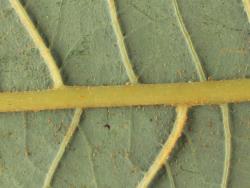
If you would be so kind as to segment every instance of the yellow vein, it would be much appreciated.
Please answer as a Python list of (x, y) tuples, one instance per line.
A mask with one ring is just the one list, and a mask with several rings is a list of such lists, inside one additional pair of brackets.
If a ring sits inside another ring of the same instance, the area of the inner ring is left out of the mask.
[(162, 167), (168, 158), (176, 143), (178, 139), (181, 135), (184, 128), (187, 117), (187, 110), (188, 110), (187, 106), (178, 106), (176, 110), (177, 116), (173, 129), (167, 140), (168, 141), (164, 144), (162, 149), (151, 166), (150, 167), (150, 168), (146, 173), (142, 180), (137, 187), (138, 188), (144, 188), (148, 187), (155, 175), (158, 171), (160, 166), (161, 167)]
[[(225, 146), (225, 152), (224, 167), (221, 186), (222, 188), (226, 188), (227, 186), (228, 179), (230, 166), (231, 152), (231, 138), (230, 125), (228, 111), (228, 106), (229, 105), (225, 104), (220, 106), (221, 107), (223, 123), (224, 132)], [(196, 69), (198, 73), (200, 80), (201, 81), (205, 81), (207, 80), (199, 58), (197, 53), (194, 47), (190, 36), (186, 28), (181, 15), (177, 1), (178, 0), (173, 0), (173, 3), (174, 7), (178, 20), (181, 30), (187, 43), (195, 64)], [(246, 11), (249, 17), (249, 2), (248, 0), (244, 2), (247, 6)]]
[(107, 1), (110, 15), (112, 26), (116, 37), (117, 43), (123, 63), (130, 81), (132, 84), (136, 84), (138, 79), (133, 70), (132, 65), (129, 58), (127, 51), (126, 46), (124, 42), (124, 38), (122, 33), (118, 18), (115, 4), (114, 0), (109, 0)]
[[(170, 134), (170, 135), (166, 141), (164, 146), (159, 153), (153, 163), (145, 174), (143, 178), (138, 185), (137, 188), (144, 188), (148, 187), (157, 173), (162, 167), (169, 157), (174, 147), (177, 143), (178, 139), (182, 133), (184, 128), (185, 122), (187, 118), (187, 116), (188, 106), (177, 106), (177, 110), (176, 111), (177, 115), (174, 126)], [(171, 176), (171, 171), (169, 175), (169, 173), (170, 169), (167, 169), (168, 176), (170, 177), (171, 185), (172, 187), (173, 182), (170, 176)]]
[(82, 110), (80, 109), (76, 109), (70, 125), (68, 130), (61, 143), (55, 157), (52, 162), (46, 175), (45, 180), (43, 186), (43, 188), (49, 188), (50, 186), (56, 170), (65, 152), (66, 148), (67, 147), (77, 128), (79, 124), (82, 112)]
[[(180, 28), (186, 41), (188, 45), (188, 48), (192, 56), (192, 58), (195, 64), (199, 78), (202, 81), (206, 80), (206, 77), (201, 64), (199, 58), (193, 45), (189, 34), (186, 28), (184, 23), (179, 9), (178, 4), (176, 0), (173, 0), (173, 5), (177, 18), (178, 22), (180, 26)], [(143, 179), (142, 181), (149, 181), (148, 182), (152, 181), (153, 178), (157, 172), (156, 170), (154, 176), (148, 176), (152, 178), (151, 180), (148, 180), (144, 178)], [(183, 116), (186, 116), (188, 114), (183, 114)], [(162, 168), (160, 167), (162, 166), (158, 166), (158, 169)], [(177, 115), (178, 117), (182, 118), (184, 117), (181, 117)], [(184, 130), (180, 130), (181, 132)], [(142, 182), (140, 183), (143, 184)], [(176, 141), (177, 143), (177, 140)], [(149, 173), (150, 175), (150, 172)]]
[[(32, 39), (38, 49), (39, 49), (40, 53), (44, 60), (48, 68), (53, 81), (54, 87), (55, 88), (59, 88), (64, 86), (63, 81), (55, 60), (52, 55), (50, 51), (46, 46), (43, 40), (38, 31), (34, 25), (26, 11), (22, 5), (19, 0), (10, 0), (10, 2), (12, 6), (16, 12), (19, 17), (20, 20)], [(50, 166), (45, 178), (43, 186), (45, 188), (50, 187), (51, 182), (55, 172), (68, 144), (69, 144), (70, 141), (76, 129), (79, 124), (80, 118), (82, 113), (82, 109), (76, 109), (76, 110), (72, 119), (72, 121), (66, 134), (63, 139), (63, 140), (55, 157)]]
[(242, 0), (245, 11), (247, 15), (248, 20), (250, 23), (250, 0)]
[(48, 49), (38, 31), (34, 25), (26, 11), (22, 5), (19, 0), (9, 0), (13, 8), (19, 17), (20, 20), (23, 25), (29, 34), (36, 46), (39, 50), (40, 54), (44, 60), (47, 65), (54, 84), (54, 87), (57, 88), (62, 86), (63, 84), (59, 69), (57, 67), (55, 60), (51, 54), (49, 49)]
[(193, 61), (195, 64), (196, 69), (199, 77), (200, 81), (205, 81), (206, 79), (206, 77), (201, 64), (197, 53), (195, 49), (190, 36), (187, 30), (183, 21), (183, 19), (181, 15), (177, 1), (178, 0), (172, 0), (173, 2), (174, 8), (180, 28), (184, 36), (184, 40), (185, 39), (188, 46), (188, 48), (190, 52), (193, 59)]
[(173, 106), (184, 105), (192, 106), (218, 104), (243, 102), (250, 101), (250, 79), (240, 79), (238, 80), (233, 80), (211, 81), (204, 82), (182, 83), (154, 84), (143, 84), (114, 86), (67, 86), (57, 89), (51, 89), (39, 91), (19, 92), (0, 92), (0, 112), (36, 111), (45, 110), (83, 108), (98, 108), (135, 106), (160, 105), (169, 105)]
[(232, 145), (231, 140), (231, 134), (229, 116), (228, 104), (222, 104), (224, 105), (220, 105), (220, 106), (222, 113), (223, 127), (224, 131), (225, 151), (224, 162), (224, 166), (222, 178), (221, 188), (227, 188), (228, 180), (230, 172), (231, 160), (231, 149)]
[(221, 186), (221, 188), (226, 188), (228, 184), (228, 178), (230, 171), (231, 152), (232, 146), (231, 139), (230, 122), (229, 113), (229, 109), (227, 104), (222, 104), (224, 105), (220, 105), (222, 113), (223, 124), (224, 128), (225, 144), (225, 158), (224, 163), (223, 176)]

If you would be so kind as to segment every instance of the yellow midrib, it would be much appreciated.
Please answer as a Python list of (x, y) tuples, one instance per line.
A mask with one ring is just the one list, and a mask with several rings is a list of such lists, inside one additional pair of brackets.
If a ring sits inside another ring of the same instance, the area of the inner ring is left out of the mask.
[(186, 105), (190, 106), (210, 104), (219, 104), (240, 102), (249, 101), (250, 99), (250, 79), (240, 79), (238, 80), (228, 80), (203, 82), (183, 83), (161, 84), (144, 84), (134, 85), (112, 86), (66, 86), (56, 89), (38, 91), (22, 92), (6, 92), (0, 93), (0, 112), (27, 111), (35, 111), (51, 109), (83, 108), (114, 107), (126, 106), (155, 105), (170, 105), (174, 106), (181, 105)]

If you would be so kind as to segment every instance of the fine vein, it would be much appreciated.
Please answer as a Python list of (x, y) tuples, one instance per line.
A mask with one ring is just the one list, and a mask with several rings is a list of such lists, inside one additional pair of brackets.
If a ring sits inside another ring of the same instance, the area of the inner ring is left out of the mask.
[[(63, 81), (55, 60), (52, 55), (50, 51), (45, 44), (44, 41), (36, 28), (30, 18), (26, 11), (22, 5), (19, 0), (10, 0), (11, 5), (12, 5), (25, 29), (27, 30), (29, 34), (36, 46), (39, 50), (41, 55), (49, 70), (54, 86), (54, 88), (60, 88), (64, 86)], [(75, 131), (79, 124), (80, 118), (82, 113), (82, 109), (76, 109), (73, 116), (71, 123), (68, 130), (61, 143), (55, 157), (52, 162), (49, 168), (44, 181), (43, 188), (47, 188), (50, 187), (52, 179), (59, 164), (65, 152), (65, 150), (74, 134)]]
[(117, 43), (123, 63), (130, 81), (132, 84), (136, 84), (138, 79), (134, 72), (133, 68), (128, 55), (125, 43), (124, 44), (124, 39), (119, 22), (118, 18), (115, 4), (114, 0), (109, 0), (107, 1), (110, 15), (111, 21), (112, 26), (115, 34)]
[(183, 21), (182, 15), (181, 15), (177, 1), (178, 0), (171, 0), (173, 1), (173, 5), (178, 22), (179, 25), (182, 33), (186, 42), (188, 46), (188, 48), (193, 59), (193, 61), (195, 65), (199, 78), (200, 81), (204, 81), (206, 80), (206, 76), (202, 67), (202, 65), (199, 58), (197, 53), (195, 49), (190, 36)]
[[(226, 188), (227, 186), (228, 178), (230, 171), (229, 172), (230, 167), (231, 153), (231, 137), (230, 126), (228, 104), (224, 104), (220, 106), (222, 114), (223, 124), (224, 133), (225, 147), (224, 168), (222, 178), (221, 188)], [(173, 0), (173, 3), (177, 18), (179, 24), (182, 32), (187, 44), (193, 59), (194, 65), (195, 63), (196, 70), (199, 76), (200, 81), (207, 81), (206, 75), (199, 58), (197, 53), (195, 49), (190, 36), (186, 28), (181, 15), (177, 1), (178, 0)], [(243, 0), (243, 2), (246, 6), (245, 7), (248, 17), (249, 18), (250, 7), (249, 0)]]
[(250, 23), (250, 0), (242, 0), (245, 11), (247, 15), (248, 20)]
[(170, 154), (175, 146), (179, 137), (180, 137), (185, 126), (185, 124), (187, 117), (187, 110), (188, 110), (187, 106), (178, 106), (176, 109), (177, 116), (172, 130), (169, 136), (162, 149), (149, 169), (144, 176), (142, 181), (138, 184), (137, 188), (144, 188), (148, 187), (157, 172), (158, 172), (160, 166), (161, 168), (169, 157), (171, 155)]
[(165, 166), (165, 167), (168, 177), (170, 183), (170, 187), (172, 188), (176, 188), (175, 183), (171, 169), (170, 165), (169, 165), (168, 161), (166, 161)]

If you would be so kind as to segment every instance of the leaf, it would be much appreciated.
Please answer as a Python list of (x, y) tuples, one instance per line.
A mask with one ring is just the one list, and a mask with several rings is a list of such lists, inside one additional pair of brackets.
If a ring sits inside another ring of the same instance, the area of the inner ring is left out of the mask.
[[(153, 162), (171, 132), (176, 116), (173, 107), (159, 106), (150, 107), (97, 109), (86, 110), (80, 121), (79, 127), (67, 149), (53, 177), (52, 187), (135, 187)], [(69, 0), (51, 1), (25, 0), (24, 4), (43, 37), (48, 41), (48, 45), (56, 59), (66, 85), (105, 85), (124, 84), (129, 81), (121, 58), (116, 36), (112, 26), (107, 1), (91, 1)], [(118, 16), (130, 59), (135, 73), (141, 83), (161, 83), (198, 81), (199, 77), (188, 45), (179, 26), (172, 0), (157, 1), (119, 0), (117, 4)], [(189, 1), (177, 0), (182, 18), (207, 77), (214, 80), (243, 78), (249, 76), (249, 24), (241, 1), (223, 0), (216, 2), (211, 0)], [(0, 119), (0, 187), (42, 187), (45, 177), (72, 120), (73, 110), (58, 110), (26, 113), (2, 113)], [(221, 111), (218, 106), (202, 106), (189, 109), (186, 129), (171, 156), (167, 175), (163, 168), (152, 183), (152, 187), (172, 187), (171, 177), (176, 187), (221, 187), (225, 153), (224, 148), (224, 134)], [(48, 68), (41, 57), (36, 47), (7, 0), (0, 0), (0, 67), (1, 91), (34, 90), (52, 87), (53, 85)], [(230, 104), (230, 119), (232, 138), (232, 156), (228, 187), (249, 187), (249, 156), (249, 103)]]

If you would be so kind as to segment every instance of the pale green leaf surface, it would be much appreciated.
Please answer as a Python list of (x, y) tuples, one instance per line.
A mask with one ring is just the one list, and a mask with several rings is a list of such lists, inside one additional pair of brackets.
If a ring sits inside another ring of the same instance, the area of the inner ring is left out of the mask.
[[(86, 110), (81, 120), (79, 127), (54, 176), (52, 187), (100, 188), (135, 187), (149, 167), (170, 133), (175, 117), (175, 113), (173, 107), (150, 107), (99, 109)], [(37, 26), (40, 32), (47, 41), (56, 58), (66, 85), (101, 85), (124, 84), (129, 81), (121, 61), (110, 19), (106, 2), (97, 0), (90, 1), (84, 0), (25, 0), (24, 4)], [(130, 58), (141, 83), (160, 83), (198, 81), (195, 67), (177, 21), (171, 0), (144, 1), (138, 0), (117, 0), (117, 7)], [(223, 0), (219, 1), (207, 0), (179, 0), (178, 2), (184, 21), (207, 75), (213, 79), (235, 79), (249, 76), (250, 55), (249, 50), (249, 25), (240, 0)], [(55, 155), (72, 118), (72, 110), (24, 113), (0, 113), (0, 187), (18, 187), (30, 188), (42, 187), (46, 172)], [(186, 129), (170, 160), (170, 166), (176, 186), (190, 188), (197, 187), (220, 187), (224, 161), (224, 138), (221, 112), (218, 106), (204, 106), (190, 109)], [(0, 0), (0, 91), (31, 90), (51, 87), (52, 83), (46, 66), (34, 45), (7, 0)], [(250, 134), (250, 108), (248, 103), (230, 105), (233, 147), (231, 173), (229, 177), (229, 187), (239, 187), (246, 188), (250, 186), (249, 174)], [(151, 187), (171, 187), (168, 176), (162, 169), (153, 183)]]

